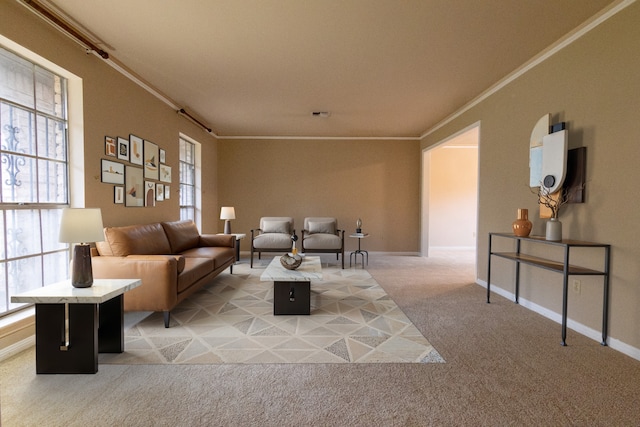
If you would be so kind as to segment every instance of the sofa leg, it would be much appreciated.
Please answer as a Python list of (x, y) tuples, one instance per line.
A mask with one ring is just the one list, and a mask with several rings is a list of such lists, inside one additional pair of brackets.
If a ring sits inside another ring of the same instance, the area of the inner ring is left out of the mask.
[(230, 267), (230, 274), (233, 274), (233, 264), (231, 264)]
[(170, 311), (163, 311), (164, 320), (164, 324), (165, 328), (169, 328), (170, 322)]

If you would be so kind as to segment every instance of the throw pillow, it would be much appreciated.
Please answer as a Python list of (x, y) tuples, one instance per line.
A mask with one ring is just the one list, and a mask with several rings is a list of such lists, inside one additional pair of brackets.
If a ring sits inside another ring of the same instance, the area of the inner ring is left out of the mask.
[(309, 233), (312, 234), (320, 233), (331, 234), (335, 234), (335, 222), (319, 222), (309, 221)]
[(265, 220), (263, 223), (262, 233), (282, 233), (289, 234), (289, 221), (275, 221)]

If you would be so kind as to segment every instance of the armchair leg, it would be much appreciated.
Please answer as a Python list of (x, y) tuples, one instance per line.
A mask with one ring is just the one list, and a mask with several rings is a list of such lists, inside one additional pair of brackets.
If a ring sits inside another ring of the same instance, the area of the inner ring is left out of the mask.
[(251, 250), (250, 259), (250, 268), (253, 268), (253, 263), (254, 251), (252, 246)]
[(170, 311), (163, 311), (164, 323), (165, 328), (169, 328), (170, 322)]

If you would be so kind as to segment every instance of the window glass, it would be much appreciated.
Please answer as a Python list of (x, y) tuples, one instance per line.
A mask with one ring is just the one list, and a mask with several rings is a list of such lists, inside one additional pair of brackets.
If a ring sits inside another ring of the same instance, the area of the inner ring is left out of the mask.
[(34, 93), (33, 65), (28, 61), (3, 49), (0, 48), (0, 83), (0, 98), (33, 108), (35, 104)]
[(0, 47), (0, 299), (0, 316), (26, 305), (10, 303), (11, 295), (47, 285), (68, 278), (69, 260), (69, 245), (58, 243), (58, 234), (61, 211), (69, 202), (68, 156), (66, 104), (66, 79)]
[(187, 219), (195, 220), (195, 212), (196, 208), (195, 203), (195, 173), (196, 169), (195, 158), (195, 144), (182, 138), (179, 139), (180, 147), (179, 151), (180, 155), (180, 169), (179, 173), (180, 177), (180, 217), (182, 220)]

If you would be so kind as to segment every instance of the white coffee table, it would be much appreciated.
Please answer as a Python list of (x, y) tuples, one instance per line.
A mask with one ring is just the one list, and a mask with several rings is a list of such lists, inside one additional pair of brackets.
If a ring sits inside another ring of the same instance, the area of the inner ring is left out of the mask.
[(74, 288), (68, 280), (28, 291), (11, 297), (13, 303), (35, 303), (36, 319), (36, 373), (41, 374), (96, 373), (98, 369), (98, 353), (120, 353), (124, 351), (123, 293), (142, 284), (140, 279), (95, 279), (92, 288)]
[(280, 256), (276, 256), (267, 267), (261, 276), (260, 281), (273, 281), (274, 285), (274, 315), (310, 315), (310, 280), (322, 280), (322, 270), (319, 256), (305, 256), (301, 265), (295, 270), (288, 270), (281, 265)]

